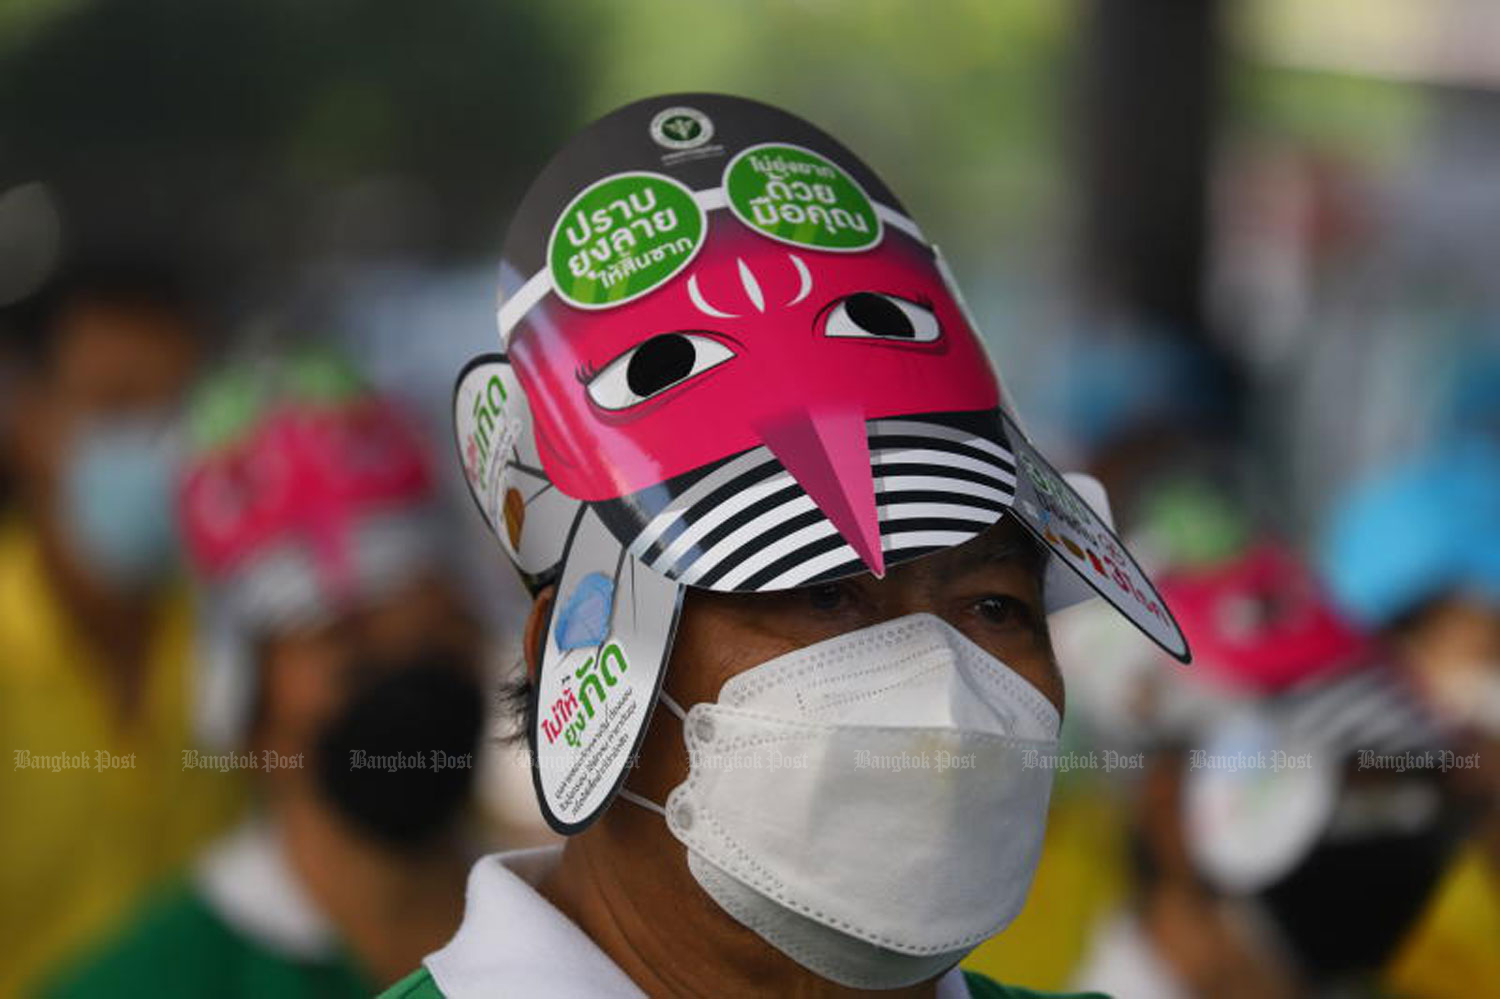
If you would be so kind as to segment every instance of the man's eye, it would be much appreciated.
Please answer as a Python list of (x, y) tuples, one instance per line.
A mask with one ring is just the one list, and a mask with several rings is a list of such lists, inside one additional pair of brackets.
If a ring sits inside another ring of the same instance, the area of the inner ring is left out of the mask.
[(595, 404), (606, 410), (622, 410), (640, 403), (685, 380), (731, 359), (735, 352), (712, 337), (683, 333), (667, 333), (654, 336), (617, 357), (586, 382), (588, 394)]
[(837, 610), (844, 606), (847, 598), (845, 588), (837, 584), (821, 584), (810, 587), (806, 592), (807, 602), (812, 609), (821, 612), (829, 612)]
[(997, 627), (1035, 626), (1036, 620), (1031, 608), (1023, 601), (1013, 596), (986, 596), (974, 604), (975, 611), (988, 624)]
[(824, 330), (826, 336), (868, 338), (922, 343), (935, 341), (941, 333), (936, 315), (930, 307), (897, 296), (874, 292), (859, 292), (840, 300), (829, 313)]

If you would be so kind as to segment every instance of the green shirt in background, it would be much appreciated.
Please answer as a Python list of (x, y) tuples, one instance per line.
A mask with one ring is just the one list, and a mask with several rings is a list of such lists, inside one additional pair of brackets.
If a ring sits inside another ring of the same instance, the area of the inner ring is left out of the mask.
[(179, 880), (156, 896), (123, 931), (51, 981), (39, 994), (45, 999), (194, 999), (368, 999), (377, 989), (344, 955), (317, 961), (295, 958), (279, 952), (227, 925), (191, 883)]

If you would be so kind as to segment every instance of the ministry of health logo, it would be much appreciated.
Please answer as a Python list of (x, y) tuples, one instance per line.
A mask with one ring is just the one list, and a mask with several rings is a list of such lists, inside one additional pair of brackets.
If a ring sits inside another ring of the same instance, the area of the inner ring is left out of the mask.
[(706, 115), (694, 108), (680, 106), (665, 109), (657, 114), (650, 123), (650, 134), (656, 143), (668, 149), (683, 150), (696, 148), (708, 142), (713, 136), (713, 123)]

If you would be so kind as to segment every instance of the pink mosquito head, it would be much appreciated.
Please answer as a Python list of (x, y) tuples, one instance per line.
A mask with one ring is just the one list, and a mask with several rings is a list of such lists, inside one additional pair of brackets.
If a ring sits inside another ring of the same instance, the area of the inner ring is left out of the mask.
[(982, 346), (947, 288), (929, 248), (894, 230), (873, 250), (851, 255), (792, 247), (759, 236), (722, 216), (695, 262), (667, 286), (632, 303), (596, 311), (575, 309), (549, 299), (516, 328), (508, 353), (534, 407), (538, 445), (548, 477), (569, 496), (592, 501), (624, 496), (759, 445), (771, 449), (872, 569), (883, 572), (864, 422), (889, 416), (991, 409), (999, 404), (998, 388)]

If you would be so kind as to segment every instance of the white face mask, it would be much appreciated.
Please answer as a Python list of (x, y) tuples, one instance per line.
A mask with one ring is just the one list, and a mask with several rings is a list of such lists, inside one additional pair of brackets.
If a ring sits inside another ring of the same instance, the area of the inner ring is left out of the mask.
[[(689, 868), (700, 885), (726, 911), (799, 963), (826, 978), (856, 988), (895, 988), (937, 976), (1019, 914), (1039, 859), (1053, 772), (1044, 759), (1057, 748), (1059, 713), (1035, 687), (939, 618), (923, 612), (846, 634), (768, 661), (727, 681), (716, 704), (700, 703), (685, 713), (663, 694), (664, 703), (683, 716), (690, 777), (670, 793), (664, 809), (669, 829), (688, 849)], [(621, 796), (659, 812), (664, 810), (626, 790)]]

